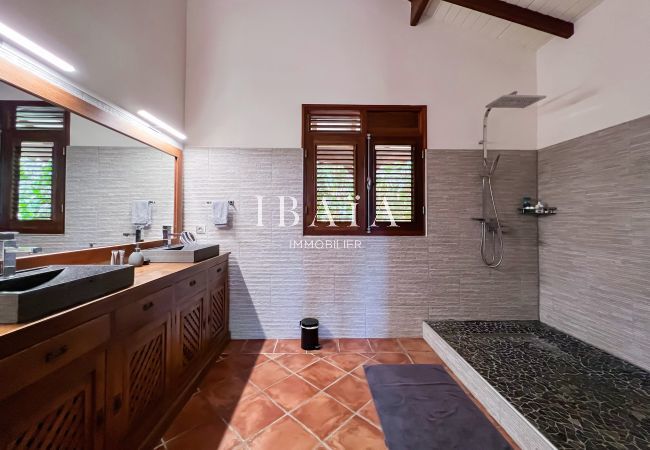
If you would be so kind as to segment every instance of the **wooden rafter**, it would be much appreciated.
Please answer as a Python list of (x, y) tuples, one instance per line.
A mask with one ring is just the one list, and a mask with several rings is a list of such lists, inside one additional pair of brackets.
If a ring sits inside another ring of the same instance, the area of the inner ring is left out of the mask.
[[(421, 19), (431, 0), (411, 0), (411, 8), (410, 25), (413, 26), (419, 25), (418, 24)], [(439, 3), (441, 0), (434, 0), (435, 2)]]
[[(500, 0), (444, 0), (450, 3), (480, 12), (547, 33), (564, 38), (570, 38), (574, 33), (574, 24), (570, 22), (566, 21)], [(430, 1), (436, 0), (411, 0), (411, 25), (414, 26), (418, 24)]]

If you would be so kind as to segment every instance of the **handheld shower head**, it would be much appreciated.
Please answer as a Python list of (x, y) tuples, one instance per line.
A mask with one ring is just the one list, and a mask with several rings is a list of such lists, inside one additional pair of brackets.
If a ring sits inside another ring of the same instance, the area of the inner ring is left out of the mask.
[(496, 158), (494, 159), (492, 163), (489, 171), (489, 175), (492, 176), (494, 173), (498, 164), (500, 158), (500, 154), (497, 154)]
[(497, 167), (500, 158), (500, 154), (497, 154), (496, 158), (490, 163), (490, 160), (486, 158), (483, 159), (483, 164), (482, 168), (480, 172), (480, 176), (484, 178), (490, 178), (494, 173)]

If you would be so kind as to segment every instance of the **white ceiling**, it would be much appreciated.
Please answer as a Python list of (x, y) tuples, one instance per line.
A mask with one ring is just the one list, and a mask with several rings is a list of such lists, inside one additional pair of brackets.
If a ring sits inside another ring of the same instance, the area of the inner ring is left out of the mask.
[[(446, 2), (442, 1), (435, 12), (434, 20), (450, 23), (466, 29), (482, 33), (493, 38), (506, 40), (517, 43), (528, 48), (538, 49), (550, 40), (553, 36), (546, 33), (529, 28)], [(568, 21), (573, 22), (602, 2), (602, 0), (504, 0), (510, 3)]]

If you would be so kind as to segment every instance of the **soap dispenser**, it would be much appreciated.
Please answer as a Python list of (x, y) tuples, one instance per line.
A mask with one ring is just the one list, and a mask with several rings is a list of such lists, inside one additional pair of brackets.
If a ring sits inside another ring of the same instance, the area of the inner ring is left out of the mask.
[(135, 267), (139, 267), (143, 265), (144, 263), (144, 257), (139, 246), (139, 244), (136, 244), (136, 248), (134, 250), (130, 255), (128, 259), (128, 264), (129, 264)]

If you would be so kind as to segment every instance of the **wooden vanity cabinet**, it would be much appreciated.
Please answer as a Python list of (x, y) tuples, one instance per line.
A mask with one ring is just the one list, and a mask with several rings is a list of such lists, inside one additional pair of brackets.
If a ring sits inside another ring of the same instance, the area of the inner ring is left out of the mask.
[(223, 348), (228, 337), (227, 322), (222, 326), (218, 335), (210, 340), (208, 331), (210, 312), (209, 294), (211, 286), (220, 286), (221, 310), (228, 310), (228, 294), (226, 290), (227, 265), (227, 261), (217, 264), (222, 266), (219, 272), (214, 271), (215, 265), (194, 271), (164, 289), (137, 301), (115, 312), (115, 333), (121, 337), (110, 349), (108, 370), (111, 381), (107, 401), (114, 420), (108, 427), (109, 449), (137, 448), (142, 443), (148, 443), (159, 427), (173, 418), (178, 401), (191, 393), (192, 384), (214, 355)]
[(206, 290), (191, 297), (179, 300), (177, 316), (178, 320), (178, 332), (179, 338), (177, 342), (176, 355), (177, 370), (180, 377), (184, 379), (195, 363), (199, 360), (206, 343), (204, 336), (204, 331), (207, 318), (206, 305)]
[[(104, 448), (106, 424), (105, 396), (106, 354), (103, 348), (78, 357), (72, 362), (46, 375), (15, 393), (0, 401), (0, 449), (61, 449), (100, 450)], [(59, 349), (44, 355), (52, 363), (66, 353)]]
[(109, 378), (108, 398), (109, 414), (110, 448), (123, 448), (123, 440), (131, 440), (131, 434), (139, 435), (141, 426), (151, 426), (155, 424), (156, 410), (164, 406), (172, 375), (173, 315), (173, 288), (166, 288), (154, 294), (138, 300), (120, 309), (115, 312), (115, 338), (110, 347), (108, 364)]
[(204, 327), (205, 331), (205, 338), (209, 343), (223, 338), (227, 333), (229, 317), (228, 290), (228, 267), (227, 263), (222, 263), (211, 267), (208, 271), (208, 294), (206, 300), (207, 322)]
[(227, 330), (228, 307), (227, 294), (227, 263), (225, 262), (208, 268), (205, 272), (189, 277), (177, 284), (176, 291), (178, 334), (178, 346), (176, 350), (176, 363), (179, 376), (183, 378), (194, 373), (193, 367), (196, 363), (201, 361), (203, 355), (217, 342), (226, 338)]
[[(149, 282), (143, 296), (127, 291), (117, 294), (112, 308), (110, 296), (105, 299), (101, 315), (93, 315), (90, 307), (85, 320), (72, 321), (74, 326), (40, 341), (35, 337), (34, 345), (0, 359), (0, 449), (50, 448), (55, 449), (103, 450), (152, 448), (195, 388), (201, 374), (228, 341), (228, 309), (227, 254), (186, 268), (178, 276), (173, 271)], [(61, 317), (43, 321), (54, 320), (58, 327), (66, 317), (64, 312)]]

